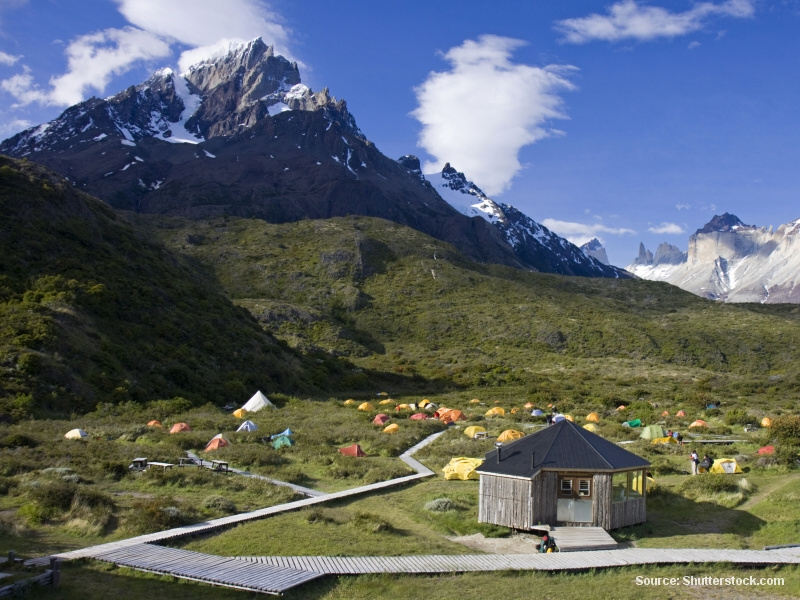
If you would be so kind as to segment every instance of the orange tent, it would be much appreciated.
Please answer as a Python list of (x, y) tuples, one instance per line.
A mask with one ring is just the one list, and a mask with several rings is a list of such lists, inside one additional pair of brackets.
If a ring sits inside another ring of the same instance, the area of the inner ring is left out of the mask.
[(148, 426), (153, 427), (163, 428), (162, 424), (157, 420), (152, 420), (147, 423)]
[(624, 405), (619, 405), (616, 410), (618, 411), (622, 411), (626, 410), (626, 406)]
[(764, 417), (761, 422), (761, 426), (767, 428), (771, 427), (772, 425), (772, 420), (768, 417)]
[(531, 402), (527, 402), (524, 406), (525, 409), (532, 409), (534, 406), (535, 405)]
[(181, 422), (174, 424), (170, 430), (170, 434), (185, 432), (191, 431), (191, 428), (186, 423)]
[(477, 404), (481, 402), (480, 399), (471, 399), (470, 402), (472, 404)]
[(459, 410), (452, 409), (443, 414), (439, 417), (442, 422), (446, 424), (455, 423), (453, 422), (467, 420), (466, 416)]
[(514, 414), (515, 414), (520, 410), (516, 407), (515, 407), (511, 409), (511, 413)]
[(354, 457), (364, 457), (368, 455), (362, 450), (359, 444), (356, 443), (352, 445), (338, 450), (342, 455)]
[(676, 414), (677, 417), (686, 417), (686, 412), (683, 410), (679, 410)]
[(384, 434), (385, 433), (392, 434), (396, 433), (399, 429), (399, 426), (396, 424), (392, 424), (383, 429)]
[(670, 413), (666, 410), (662, 412), (661, 416), (665, 417), (670, 415)]
[(696, 420), (688, 426), (691, 428), (698, 427), (707, 427), (707, 423), (705, 421), (701, 420)]
[(391, 419), (388, 415), (382, 413), (377, 415), (376, 415), (372, 422), (373, 425), (384, 425), (384, 424)]
[(588, 422), (599, 423), (600, 419), (599, 415), (595, 412), (590, 412), (586, 417), (586, 421)]
[(439, 407), (434, 413), (435, 418), (439, 418), (451, 410), (454, 410), (444, 407)]
[(206, 446), (204, 452), (210, 452), (230, 445), (230, 443), (220, 434), (214, 437)]
[(416, 413), (410, 416), (411, 421), (412, 420), (426, 420), (428, 417), (428, 415), (424, 413)]

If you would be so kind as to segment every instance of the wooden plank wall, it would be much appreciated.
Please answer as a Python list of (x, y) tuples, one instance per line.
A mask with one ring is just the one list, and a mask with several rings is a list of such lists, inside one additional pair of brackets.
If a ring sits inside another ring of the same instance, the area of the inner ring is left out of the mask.
[(479, 521), (505, 526), (517, 529), (530, 529), (531, 503), (531, 480), (481, 474), (479, 492)]
[(642, 523), (646, 521), (646, 498), (639, 498), (611, 504), (611, 525), (610, 529), (614, 529), (631, 525)]
[(557, 524), (556, 520), (557, 512), (557, 495), (558, 475), (554, 472), (541, 472), (534, 478), (532, 483), (533, 509), (530, 521), (533, 524), (543, 523), (555, 527)]
[(611, 474), (603, 473), (596, 473), (593, 477), (593, 525), (608, 530), (612, 528), (612, 478)]

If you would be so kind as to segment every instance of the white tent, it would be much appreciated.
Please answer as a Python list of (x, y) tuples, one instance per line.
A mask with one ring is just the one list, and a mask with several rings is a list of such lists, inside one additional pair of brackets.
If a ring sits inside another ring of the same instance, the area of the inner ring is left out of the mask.
[(87, 433), (81, 429), (72, 429), (63, 436), (68, 439), (80, 439), (88, 437)]
[(565, 420), (566, 417), (564, 415), (560, 414), (556, 414), (553, 418), (553, 422), (556, 423)]
[(267, 397), (263, 395), (260, 391), (257, 391), (248, 402), (243, 405), (243, 409), (249, 412), (256, 412), (267, 407), (274, 408), (274, 404), (269, 401)]
[(249, 420), (245, 420), (238, 428), (237, 431), (256, 431), (258, 428), (256, 424)]

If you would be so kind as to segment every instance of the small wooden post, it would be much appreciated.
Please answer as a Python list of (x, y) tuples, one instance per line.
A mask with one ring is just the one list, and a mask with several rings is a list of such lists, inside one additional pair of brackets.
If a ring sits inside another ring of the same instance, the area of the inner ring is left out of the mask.
[(52, 573), (52, 585), (53, 589), (58, 589), (60, 582), (60, 568), (61, 560), (54, 557), (50, 557), (50, 566)]
[(14, 563), (15, 559), (15, 552), (12, 550), (11, 549), (8, 553), (8, 562), (12, 564)]

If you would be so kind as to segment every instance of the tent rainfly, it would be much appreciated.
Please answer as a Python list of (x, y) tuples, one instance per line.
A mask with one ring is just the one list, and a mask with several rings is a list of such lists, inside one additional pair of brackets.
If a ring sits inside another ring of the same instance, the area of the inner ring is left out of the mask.
[(383, 391), (378, 393), (377, 396), (389, 396), (389, 394), (387, 392)]
[(152, 420), (147, 423), (147, 426), (152, 427), (164, 428), (163, 427), (163, 425), (157, 420)]
[(81, 429), (72, 429), (63, 436), (67, 439), (79, 439), (88, 438), (88, 433)]
[(592, 423), (588, 423), (583, 426), (583, 428), (591, 432), (596, 433), (598, 428), (596, 424)]
[(252, 412), (256, 412), (265, 408), (275, 408), (274, 404), (269, 401), (267, 397), (263, 395), (259, 390), (242, 407), (245, 411)]
[(520, 431), (511, 429), (503, 431), (498, 437), (497, 440), (498, 442), (507, 443), (524, 437), (524, 433)]
[(482, 459), (463, 457), (458, 457), (452, 459), (443, 469), (446, 480), (478, 480), (480, 475), (474, 470), (484, 462)]
[(565, 416), (561, 414), (557, 414), (553, 416), (552, 421), (553, 423), (557, 423), (562, 421), (567, 420)]
[(384, 428), (383, 433), (392, 434), (396, 433), (399, 429), (399, 426), (396, 424), (391, 424)]
[(386, 399), (379, 402), (379, 405), (382, 405), (393, 404), (395, 401), (391, 399)]
[(408, 417), (412, 420), (426, 420), (428, 419), (428, 415), (424, 413), (416, 413)]
[(206, 446), (204, 452), (210, 452), (230, 445), (230, 443), (221, 433), (213, 437)]
[(356, 404), (356, 401), (353, 399), (346, 399), (344, 403), (345, 406), (352, 406)]
[(599, 423), (600, 419), (599, 415), (595, 412), (590, 412), (586, 417), (586, 421), (588, 422)]
[(639, 437), (646, 440), (652, 440), (660, 438), (665, 437), (665, 433), (663, 429), (660, 425), (650, 425), (643, 428), (641, 432)]
[(664, 417), (670, 416), (670, 415), (669, 411), (666, 410), (662, 412), (661, 416)]
[(293, 433), (290, 428), (287, 428), (287, 429), (277, 434), (271, 435), (269, 440), (273, 440), (277, 438), (283, 436), (290, 437), (294, 434)]
[(249, 420), (245, 420), (237, 429), (236, 432), (243, 431), (248, 432), (252, 431), (256, 431), (258, 428), (256, 424)]
[(486, 433), (487, 430), (481, 426), (469, 426), (464, 431), (464, 435), (470, 438), (475, 438), (477, 433)]
[(170, 434), (192, 431), (188, 424), (180, 422), (173, 425), (170, 430)]
[(387, 414), (380, 413), (382, 414), (380, 414), (376, 415), (372, 422), (373, 425), (385, 425), (388, 420), (389, 422), (390, 418)]
[(685, 411), (681, 409), (676, 414), (677, 417), (686, 417), (686, 413)]
[(276, 450), (282, 447), (291, 447), (296, 443), (288, 436), (284, 435), (280, 435), (272, 440), (271, 443), (272, 447)]
[(505, 414), (505, 410), (501, 407), (494, 407), (485, 413), (486, 418), (487, 417), (491, 417), (504, 416)]
[(470, 400), (470, 404), (478, 404), (482, 401), (479, 399), (475, 398)]
[(651, 444), (655, 445), (659, 445), (678, 444), (678, 442), (676, 438), (672, 436), (667, 436), (663, 437), (656, 438), (651, 441)]
[(707, 423), (703, 420), (698, 419), (689, 425), (690, 428), (705, 427), (707, 427)]
[(358, 406), (358, 410), (363, 411), (370, 411), (374, 410), (374, 406), (370, 403), (368, 402), (364, 402)]
[(339, 453), (345, 456), (358, 457), (366, 457), (367, 455), (362, 449), (359, 444), (355, 443), (350, 446), (338, 449)]
[(733, 474), (738, 474), (743, 472), (734, 458), (720, 458), (715, 460), (709, 471), (711, 473), (716, 473), (720, 474), (724, 473)]
[(761, 426), (765, 428), (768, 428), (772, 426), (772, 420), (768, 417), (764, 417), (761, 422)]
[(239, 409), (234, 410), (232, 414), (237, 418), (244, 418), (246, 414), (248, 411), (243, 408), (239, 408)]
[(459, 410), (454, 409), (446, 411), (439, 418), (442, 422), (448, 425), (457, 421), (461, 421), (466, 420), (466, 416)]
[(531, 409), (535, 407), (534, 406), (533, 403), (529, 402), (527, 402), (524, 406), (523, 408), (527, 409)]
[(532, 416), (544, 416), (544, 412), (540, 409), (533, 409), (531, 413)]

